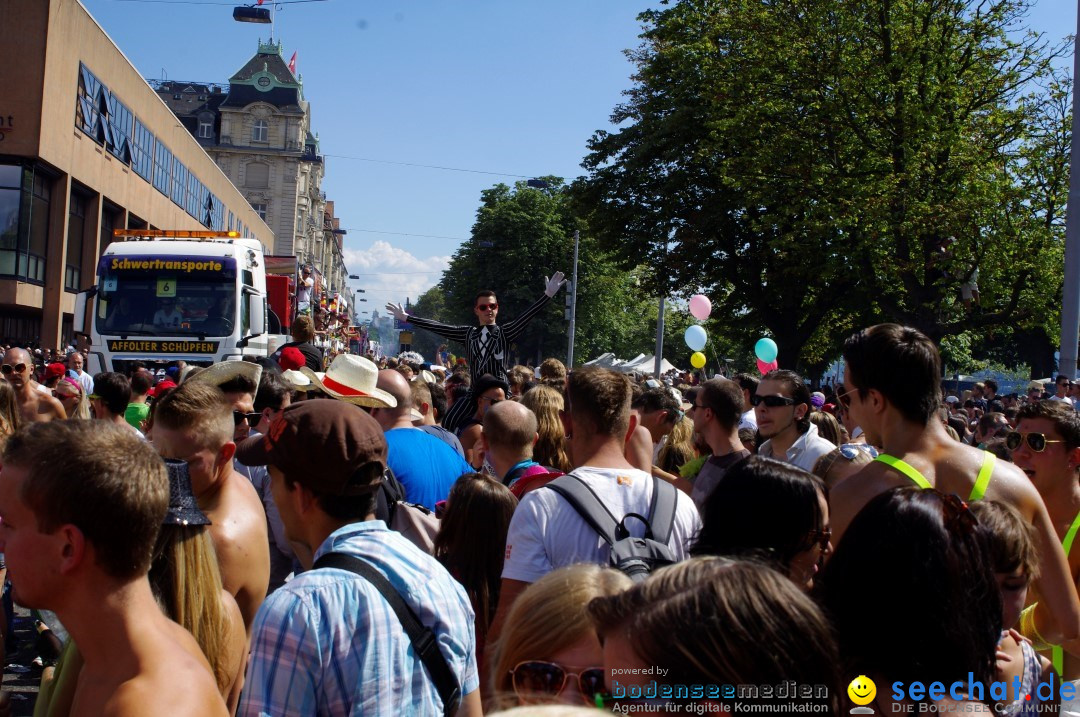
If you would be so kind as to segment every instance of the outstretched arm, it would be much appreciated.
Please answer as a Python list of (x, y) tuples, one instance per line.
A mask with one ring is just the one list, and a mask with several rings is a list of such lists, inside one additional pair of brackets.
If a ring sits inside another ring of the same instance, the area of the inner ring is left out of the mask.
[(453, 326), (407, 314), (400, 304), (387, 303), (385, 307), (397, 320), (410, 323), (417, 327), (425, 329), (445, 338), (463, 343), (467, 340), (467, 336), (471, 327), (465, 326)]
[(557, 271), (549, 278), (545, 277), (545, 291), (543, 296), (526, 309), (524, 313), (502, 326), (504, 335), (509, 343), (517, 339), (531, 320), (552, 298), (566, 282), (562, 272)]

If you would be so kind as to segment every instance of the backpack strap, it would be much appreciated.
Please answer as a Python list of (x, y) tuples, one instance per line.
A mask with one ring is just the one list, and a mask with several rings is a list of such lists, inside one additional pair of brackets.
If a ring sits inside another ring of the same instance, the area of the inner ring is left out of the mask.
[(445, 657), (438, 648), (437, 638), (431, 629), (421, 623), (417, 616), (385, 576), (366, 561), (343, 553), (332, 552), (322, 555), (315, 563), (312, 569), (333, 568), (355, 573), (366, 580), (376, 588), (394, 611), (422, 663), (428, 672), (444, 705), (444, 715), (455, 715), (462, 698), (460, 686)]
[(545, 486), (563, 497), (593, 529), (597, 533), (612, 547), (617, 540), (616, 533), (619, 522), (602, 503), (597, 495), (578, 477), (571, 473), (555, 479)]
[(648, 521), (652, 539), (663, 544), (668, 544), (675, 523), (678, 489), (670, 483), (653, 476), (653, 492)]

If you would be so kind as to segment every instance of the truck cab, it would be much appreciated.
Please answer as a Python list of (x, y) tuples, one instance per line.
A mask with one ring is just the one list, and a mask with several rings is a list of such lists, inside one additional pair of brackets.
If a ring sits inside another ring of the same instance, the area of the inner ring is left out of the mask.
[(262, 243), (254, 239), (241, 238), (234, 232), (172, 232), (141, 230), (117, 230), (117, 239), (107, 247), (97, 267), (97, 286), (81, 294), (75, 310), (76, 324), (81, 323), (88, 302), (93, 302), (88, 326), (76, 327), (91, 342), (88, 372), (109, 371), (127, 372), (131, 363), (138, 360), (153, 370), (180, 360), (194, 366), (207, 366), (223, 360), (267, 356), (269, 345), (266, 277)]

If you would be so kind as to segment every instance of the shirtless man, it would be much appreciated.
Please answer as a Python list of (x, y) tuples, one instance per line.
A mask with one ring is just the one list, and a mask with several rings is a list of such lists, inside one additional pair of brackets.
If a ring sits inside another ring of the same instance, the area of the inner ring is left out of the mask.
[(84, 662), (73, 695), (71, 715), (228, 715), (208, 664), (191, 634), (164, 616), (151, 591), (147, 576), (157, 532), (169, 504), (169, 485), (165, 467), (152, 448), (127, 429), (90, 420), (29, 425), (11, 438), (4, 452), (0, 474), (0, 550), (4, 551), (16, 601), (26, 607), (54, 610), (79, 647)]
[(153, 433), (154, 446), (163, 457), (188, 461), (193, 492), (200, 508), (211, 520), (210, 533), (217, 554), (223, 585), (235, 598), (240, 608), (249, 637), (253, 619), (267, 592), (270, 571), (268, 534), (263, 506), (252, 483), (234, 470), (233, 461), (236, 445), (233, 439), (235, 426), (232, 408), (221, 389), (203, 382), (189, 380), (161, 400), (157, 409)]
[(11, 384), (16, 396), (21, 418), (24, 423), (47, 422), (56, 419), (63, 420), (67, 418), (66, 413), (60, 401), (50, 394), (42, 391), (33, 377), (33, 364), (30, 354), (22, 348), (12, 348), (5, 353), (0, 368), (3, 378)]
[(848, 339), (844, 348), (846, 392), (837, 396), (855, 423), (864, 429), (869, 444), (881, 447), (884, 454), (830, 492), (833, 543), (837, 545), (854, 516), (874, 497), (893, 488), (915, 484), (970, 500), (984, 497), (1010, 504), (1035, 527), (1041, 574), (1036, 584), (1047, 609), (1039, 625), (1041, 634), (1052, 642), (1076, 641), (1065, 649), (1080, 651), (1080, 602), (1055, 528), (1042, 498), (1018, 467), (986, 457), (991, 454), (952, 440), (937, 417), (940, 394), (941, 360), (935, 344), (915, 329), (884, 323), (861, 331)]
[[(1007, 445), (1014, 447), (1012, 455), (1015, 465), (1027, 475), (1043, 499), (1058, 538), (1063, 543), (1068, 543), (1067, 559), (1074, 584), (1080, 577), (1080, 546), (1073, 544), (1080, 525), (1080, 425), (1080, 414), (1061, 402), (1042, 401), (1022, 407), (1019, 412), (1016, 431), (1006, 437)], [(1056, 665), (1065, 680), (1080, 680), (1080, 657), (1051, 650), (1058, 663), (1064, 657), (1063, 664)], [(1034, 631), (1043, 634), (1045, 614), (1041, 608), (1036, 607), (1029, 618), (1021, 622), (1021, 628), (1030, 626), (1029, 620), (1034, 619)]]

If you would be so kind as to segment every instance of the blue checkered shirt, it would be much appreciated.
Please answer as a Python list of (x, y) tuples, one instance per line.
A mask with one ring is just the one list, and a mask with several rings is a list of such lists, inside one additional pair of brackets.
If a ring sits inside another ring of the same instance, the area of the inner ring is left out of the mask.
[[(303, 573), (266, 597), (255, 618), (250, 660), (238, 714), (250, 717), (293, 715), (357, 716), (362, 715), (440, 715), (443, 703), (396, 616), (380, 593), (367, 581), (353, 573), (328, 567)], [(384, 574), (422, 621), (435, 632), (441, 650), (466, 695), (479, 688), (473, 611), (465, 591), (436, 560), (379, 521), (349, 524), (332, 533), (315, 553), (315, 559), (328, 552), (341, 552), (365, 559)]]

